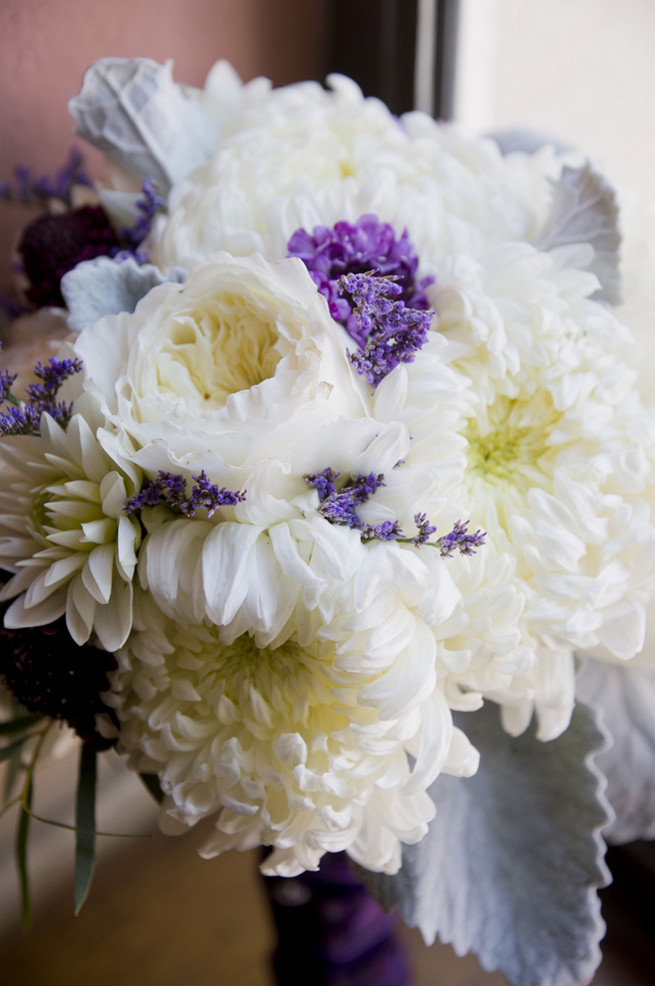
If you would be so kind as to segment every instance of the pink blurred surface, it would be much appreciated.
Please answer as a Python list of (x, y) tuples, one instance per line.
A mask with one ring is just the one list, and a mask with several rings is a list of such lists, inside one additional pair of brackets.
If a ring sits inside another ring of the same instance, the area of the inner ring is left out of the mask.
[[(85, 68), (94, 60), (108, 56), (133, 57), (145, 55), (161, 62), (173, 57), (176, 80), (201, 87), (211, 65), (219, 58), (229, 58), (244, 80), (263, 74), (279, 84), (319, 75), (322, 0), (119, 0), (85, 3), (80, 0), (2, 0), (0, 12), (0, 180), (11, 179), (15, 163), (28, 164), (36, 174), (51, 173), (63, 164), (74, 138), (72, 122), (65, 107), (69, 98), (79, 90)], [(9, 265), (12, 245), (22, 226), (32, 217), (26, 210), (0, 203), (0, 291), (5, 292), (10, 283)], [(97, 175), (103, 166), (99, 154), (88, 153), (89, 166)]]

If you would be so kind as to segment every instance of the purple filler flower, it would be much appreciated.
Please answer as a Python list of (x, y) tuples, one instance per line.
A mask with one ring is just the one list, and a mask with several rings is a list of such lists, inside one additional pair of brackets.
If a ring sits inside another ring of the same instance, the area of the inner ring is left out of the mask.
[(191, 494), (187, 495), (185, 477), (181, 474), (174, 474), (160, 470), (157, 478), (149, 480), (139, 493), (125, 502), (124, 507), (126, 513), (130, 514), (145, 507), (164, 503), (188, 517), (193, 517), (198, 509), (205, 509), (209, 518), (221, 507), (242, 502), (246, 497), (246, 491), (231, 491), (210, 482), (203, 469), (199, 475), (193, 475), (192, 478), (196, 484), (192, 487)]
[(72, 413), (72, 404), (67, 404), (56, 400), (60, 388), (67, 378), (82, 370), (82, 362), (78, 358), (61, 360), (51, 357), (45, 365), (39, 360), (32, 372), (41, 382), (28, 385), (26, 389), (28, 400), (20, 403), (11, 392), (11, 386), (16, 377), (6, 371), (0, 372), (0, 404), (5, 403), (4, 409), (0, 408), (0, 435), (39, 434), (41, 413), (47, 413), (62, 426), (67, 425)]
[(407, 307), (400, 297), (402, 289), (393, 276), (379, 278), (372, 272), (367, 274), (345, 274), (339, 280), (338, 285), (342, 293), (350, 298), (353, 309), (353, 317), (359, 326), (360, 334), (366, 341), (356, 352), (349, 354), (349, 359), (359, 374), (366, 376), (370, 384), (375, 387), (399, 364), (413, 361), (417, 350), (426, 343), (433, 312)]
[(304, 475), (305, 483), (317, 491), (319, 499), (319, 512), (331, 523), (358, 529), (362, 541), (381, 540), (410, 544), (417, 548), (426, 545), (437, 549), (443, 558), (450, 557), (457, 551), (463, 555), (476, 554), (476, 549), (485, 543), (486, 533), (478, 528), (473, 535), (468, 533), (469, 521), (457, 521), (450, 533), (430, 541), (437, 528), (431, 524), (424, 512), (413, 515), (418, 533), (411, 538), (405, 536), (398, 521), (385, 521), (378, 525), (362, 522), (356, 511), (358, 505), (365, 502), (384, 484), (384, 474), (361, 474), (342, 483), (340, 488), (335, 484), (340, 474), (329, 467), (319, 473)]
[(364, 347), (366, 340), (359, 323), (353, 315), (353, 304), (339, 290), (338, 283), (341, 276), (350, 273), (365, 273), (374, 269), (383, 277), (393, 276), (400, 288), (399, 298), (410, 308), (424, 310), (429, 308), (425, 290), (433, 281), (432, 276), (416, 281), (418, 257), (405, 229), (399, 239), (390, 224), (381, 222), (375, 215), (368, 214), (361, 217), (354, 224), (344, 221), (338, 222), (332, 229), (319, 225), (310, 233), (303, 229), (296, 230), (288, 242), (288, 256), (302, 259), (319, 290), (327, 299), (332, 317), (343, 325), (357, 344)]

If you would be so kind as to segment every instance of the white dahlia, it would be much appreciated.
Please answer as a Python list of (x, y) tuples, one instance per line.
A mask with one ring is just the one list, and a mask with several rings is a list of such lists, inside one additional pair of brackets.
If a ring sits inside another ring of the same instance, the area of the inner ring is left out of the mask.
[(378, 99), (365, 99), (356, 84), (342, 76), (329, 76), (329, 91), (312, 82), (272, 90), (261, 86), (246, 87), (237, 109), (224, 127), (213, 156), (173, 186), (169, 197), (167, 218), (160, 220), (153, 247), (154, 260), (163, 268), (178, 264), (191, 268), (219, 249), (242, 255), (259, 252), (273, 261), (286, 256), (288, 240), (296, 229), (356, 220), (369, 212), (394, 225), (398, 236), (406, 226), (425, 263), (436, 261), (443, 253), (462, 250), (475, 255), (492, 243), (534, 236), (550, 196), (548, 177), (557, 175), (562, 164), (546, 152), (530, 163), (521, 155), (508, 164), (493, 141), (472, 137), (452, 125), (439, 124), (423, 113), (410, 113), (397, 120)]
[(94, 634), (100, 646), (112, 652), (124, 643), (132, 625), (132, 583), (141, 535), (139, 521), (124, 514), (123, 505), (141, 486), (141, 472), (117, 451), (110, 455), (111, 439), (107, 435), (102, 448), (96, 433), (105, 421), (88, 395), (82, 395), (75, 401), (75, 412), (65, 429), (45, 413), (41, 417), (39, 436), (3, 437), (1, 452), (4, 467), (0, 475), (0, 567), (14, 574), (0, 591), (0, 600), (14, 599), (3, 618), (6, 628), (46, 625), (65, 614), (69, 631), (77, 644), (83, 644)]
[(335, 554), (344, 555), (344, 540), (357, 560), (355, 575), (323, 592), (312, 611), (300, 605), (277, 641), (266, 644), (250, 628), (201, 623), (189, 625), (167, 620), (142, 595), (138, 626), (119, 655), (120, 668), (113, 680), (113, 701), (121, 723), (121, 743), (135, 769), (156, 772), (166, 796), (162, 809), (162, 827), (177, 832), (210, 815), (217, 817), (215, 829), (202, 853), (210, 857), (230, 848), (245, 849), (261, 844), (275, 847), (264, 869), (287, 876), (317, 867), (323, 852), (343, 850), (370, 869), (395, 872), (400, 864), (400, 845), (420, 840), (435, 809), (425, 790), (442, 769), (468, 775), (477, 767), (477, 755), (453, 726), (447, 703), (436, 685), (434, 628), (449, 617), (459, 598), (445, 561), (429, 550), (423, 555), (400, 545), (360, 543), (357, 533), (326, 526), (335, 536)]
[[(467, 559), (453, 559), (453, 573), (462, 591), (464, 612), (473, 613), (472, 600), (492, 599), (506, 581), (522, 602), (516, 613), (514, 642), (506, 656), (484, 644), (484, 634), (467, 646), (470, 629), (443, 641), (439, 655), (447, 668), (450, 684), (471, 703), (485, 694), (504, 703), (506, 725), (514, 731), (525, 727), (536, 704), (542, 738), (553, 737), (566, 727), (574, 701), (574, 650), (602, 646), (616, 661), (631, 657), (643, 647), (646, 607), (655, 581), (655, 535), (649, 502), (653, 493), (654, 427), (637, 394), (635, 373), (620, 359), (631, 339), (607, 308), (589, 299), (596, 287), (595, 278), (571, 265), (582, 258), (566, 250), (543, 255), (523, 243), (499, 247), (477, 260), (454, 258), (441, 264), (430, 300), (439, 313), (435, 330), (446, 337), (441, 349), (452, 373), (461, 374), (463, 389), (471, 384), (476, 396), (456, 425), (467, 444), (463, 456), (450, 461), (462, 466), (458, 477), (448, 470), (449, 503), (487, 531), (487, 545), (477, 556), (470, 583), (473, 597), (467, 591)], [(398, 415), (408, 429), (421, 437), (415, 454), (425, 456), (432, 427), (436, 448), (442, 440), (443, 418), (438, 402), (444, 378), (435, 378), (434, 412), (426, 414), (411, 393), (414, 373), (425, 387), (424, 359), (429, 359), (429, 348), (402, 372), (408, 376), (406, 408), (417, 408), (414, 424), (409, 414)], [(496, 574), (488, 581), (485, 565)], [(522, 661), (526, 674), (515, 675)]]

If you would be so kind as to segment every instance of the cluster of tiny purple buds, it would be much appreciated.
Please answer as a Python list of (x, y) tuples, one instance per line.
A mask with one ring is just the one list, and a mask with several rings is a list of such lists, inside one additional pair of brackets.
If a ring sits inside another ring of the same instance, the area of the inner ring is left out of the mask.
[(341, 474), (329, 468), (320, 473), (308, 474), (304, 477), (307, 484), (316, 489), (319, 497), (319, 512), (330, 522), (362, 530), (371, 526), (363, 524), (355, 509), (370, 498), (380, 486), (384, 485), (383, 476), (371, 473), (367, 475), (361, 474), (349, 480), (338, 489), (335, 482)]
[(238, 504), (246, 499), (246, 491), (230, 491), (223, 487), (219, 489), (217, 485), (210, 483), (203, 469), (200, 474), (190, 477), (197, 485), (192, 487), (191, 494), (187, 496), (186, 479), (182, 474), (175, 474), (160, 470), (157, 478), (149, 480), (139, 493), (125, 501), (124, 508), (126, 513), (130, 514), (147, 506), (155, 506), (161, 503), (178, 510), (186, 517), (193, 517), (198, 509), (205, 509), (209, 518), (221, 507)]
[(405, 229), (398, 239), (391, 225), (381, 222), (374, 214), (365, 214), (354, 223), (340, 221), (332, 228), (317, 225), (311, 233), (303, 229), (296, 230), (288, 242), (288, 256), (302, 259), (319, 291), (326, 298), (332, 317), (343, 325), (357, 344), (363, 347), (366, 342), (349, 300), (340, 292), (338, 284), (340, 276), (349, 273), (363, 273), (375, 268), (383, 277), (394, 276), (400, 287), (400, 294), (407, 307), (424, 310), (429, 307), (425, 290), (433, 281), (432, 276), (416, 281), (418, 257)]
[(72, 414), (72, 404), (56, 401), (57, 394), (64, 381), (82, 369), (82, 362), (78, 358), (60, 360), (52, 356), (46, 364), (39, 361), (32, 372), (42, 382), (29, 385), (26, 389), (27, 401), (19, 402), (11, 391), (11, 385), (17, 377), (4, 370), (0, 375), (0, 399), (5, 405), (5, 410), (0, 413), (0, 435), (39, 435), (41, 414), (46, 413), (62, 426), (67, 424)]
[(72, 148), (67, 161), (54, 177), (44, 176), (34, 178), (26, 165), (18, 165), (14, 170), (14, 184), (8, 181), (0, 182), (0, 198), (12, 203), (24, 205), (44, 205), (53, 199), (58, 199), (70, 207), (72, 203), (72, 188), (77, 185), (92, 187), (92, 182), (84, 170), (82, 154), (77, 148)]
[(407, 307), (400, 297), (402, 291), (393, 277), (378, 277), (374, 271), (364, 274), (346, 274), (339, 279), (339, 289), (351, 298), (354, 316), (366, 341), (356, 352), (349, 354), (349, 359), (359, 374), (366, 376), (370, 384), (375, 387), (394, 369), (401, 363), (413, 362), (416, 352), (426, 343), (433, 312)]
[(123, 255), (134, 256), (140, 262), (146, 261), (147, 257), (145, 253), (137, 249), (149, 234), (154, 219), (157, 214), (165, 209), (167, 201), (158, 194), (155, 179), (147, 178), (142, 181), (142, 195), (136, 202), (136, 207), (140, 214), (132, 226), (121, 228), (118, 232), (119, 239), (125, 243), (125, 249), (120, 251), (116, 255), (116, 259), (121, 259)]
[(487, 533), (480, 529), (478, 529), (472, 534), (467, 533), (470, 520), (465, 522), (457, 521), (451, 532), (438, 539), (438, 543), (442, 556), (449, 557), (457, 550), (461, 555), (471, 555), (476, 553), (476, 548), (484, 545)]
[(356, 507), (365, 502), (384, 484), (384, 474), (361, 474), (348, 480), (338, 488), (335, 482), (341, 474), (327, 467), (323, 472), (304, 475), (305, 482), (317, 491), (319, 499), (319, 512), (331, 523), (343, 525), (359, 530), (362, 541), (379, 540), (410, 544), (416, 547), (426, 545), (438, 549), (442, 557), (450, 557), (456, 551), (464, 555), (475, 554), (477, 548), (485, 543), (486, 533), (479, 528), (473, 535), (468, 533), (469, 521), (456, 523), (449, 533), (431, 542), (430, 538), (438, 529), (431, 524), (424, 513), (416, 513), (413, 518), (418, 531), (411, 539), (405, 536), (398, 521), (385, 521), (378, 525), (363, 522), (357, 514)]

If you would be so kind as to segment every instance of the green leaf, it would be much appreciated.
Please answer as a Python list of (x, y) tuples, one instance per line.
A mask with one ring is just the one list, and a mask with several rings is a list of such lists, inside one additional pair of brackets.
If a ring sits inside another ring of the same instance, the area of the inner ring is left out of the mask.
[(140, 773), (139, 776), (142, 782), (155, 801), (159, 804), (163, 801), (164, 795), (161, 789), (158, 776), (155, 774)]
[(31, 897), (29, 883), (29, 877), (27, 865), (27, 850), (29, 830), (31, 818), (29, 812), (31, 807), (33, 790), (31, 773), (28, 773), (24, 794), (24, 802), (19, 819), (17, 831), (16, 846), (16, 854), (21, 902), (21, 922), (24, 930), (28, 930), (31, 922)]
[(95, 803), (97, 768), (97, 753), (87, 744), (82, 744), (79, 767), (76, 806), (75, 892), (75, 916), (79, 914), (88, 894), (93, 874), (95, 859)]
[(3, 811), (10, 800), (19, 775), (24, 766), (22, 760), (21, 749), (14, 749), (8, 760), (3, 786), (3, 795), (2, 797)]
[(42, 717), (28, 715), (19, 717), (7, 722), (0, 723), (0, 736), (5, 735), (9, 735), (18, 732), (24, 731), (41, 721)]

